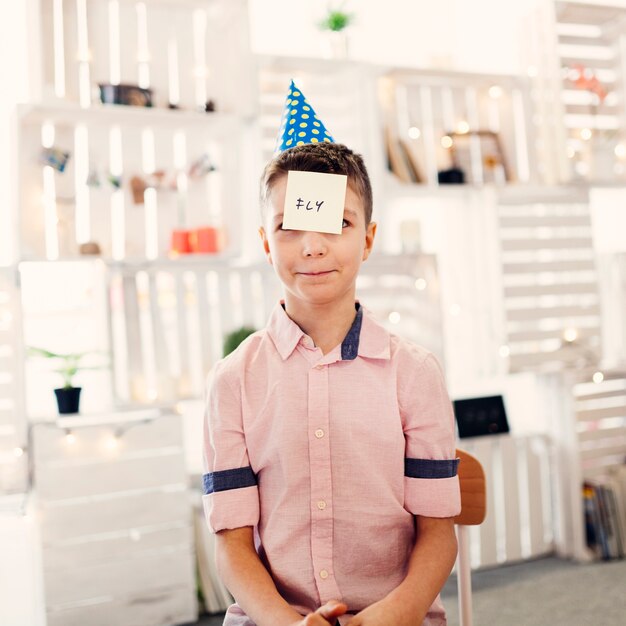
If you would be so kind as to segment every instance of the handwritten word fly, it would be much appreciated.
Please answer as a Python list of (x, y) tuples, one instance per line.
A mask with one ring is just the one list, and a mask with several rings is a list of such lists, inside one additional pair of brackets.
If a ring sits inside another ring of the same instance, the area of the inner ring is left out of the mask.
[(312, 205), (310, 200), (306, 202), (306, 206), (302, 198), (298, 198), (296, 204), (296, 209), (300, 210), (299, 209), (303, 207), (308, 211), (316, 209), (318, 213), (324, 201), (320, 201), (314, 200), (315, 206)]

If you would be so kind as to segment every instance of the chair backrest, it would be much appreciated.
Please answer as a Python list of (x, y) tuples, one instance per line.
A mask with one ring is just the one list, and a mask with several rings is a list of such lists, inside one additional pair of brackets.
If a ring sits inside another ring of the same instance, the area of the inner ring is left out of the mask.
[(455, 524), (462, 525), (480, 525), (484, 520), (486, 516), (486, 481), (484, 471), (479, 461), (472, 455), (462, 450), (456, 449), (456, 455), (460, 460), (458, 469), (461, 497), (461, 513), (454, 518)]
[(459, 626), (473, 626), (472, 607), (471, 574), (469, 536), (469, 530), (466, 526), (482, 524), (486, 516), (486, 483), (484, 471), (479, 461), (467, 452), (457, 449), (456, 454), (460, 461), (458, 469), (461, 497), (461, 512), (454, 520), (457, 527), (458, 550), (457, 563), (457, 578), (459, 605)]

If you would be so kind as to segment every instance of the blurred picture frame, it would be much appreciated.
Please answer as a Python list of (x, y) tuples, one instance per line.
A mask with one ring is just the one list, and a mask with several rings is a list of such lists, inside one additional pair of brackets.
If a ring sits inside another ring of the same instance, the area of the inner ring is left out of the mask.
[(448, 149), (453, 167), (458, 168), (464, 172), (465, 178), (465, 183), (473, 184), (490, 183), (505, 183), (512, 182), (512, 176), (506, 160), (500, 136), (497, 132), (488, 130), (469, 131), (465, 132), (454, 132), (446, 133), (451, 140), (451, 144)]

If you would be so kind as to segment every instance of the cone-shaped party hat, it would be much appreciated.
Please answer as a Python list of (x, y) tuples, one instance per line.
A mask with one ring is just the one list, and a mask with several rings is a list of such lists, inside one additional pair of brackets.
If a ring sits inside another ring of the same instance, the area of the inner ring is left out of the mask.
[(334, 139), (327, 130), (300, 89), (298, 89), (292, 80), (287, 95), (275, 152), (277, 154), (295, 146), (325, 142), (334, 144)]

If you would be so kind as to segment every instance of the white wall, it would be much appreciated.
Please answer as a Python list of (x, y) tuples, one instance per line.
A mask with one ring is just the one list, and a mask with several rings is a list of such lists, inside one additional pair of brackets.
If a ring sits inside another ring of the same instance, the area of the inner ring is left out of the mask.
[[(346, 11), (356, 14), (356, 22), (350, 30), (350, 54), (352, 58), (379, 64), (454, 69), (490, 73), (524, 73), (526, 69), (524, 59), (524, 46), (528, 39), (528, 25), (525, 19), (540, 0), (520, 0), (513, 2), (498, 0), (443, 0), (434, 3), (429, 0), (353, 0), (344, 3), (330, 2), (332, 6), (344, 5)], [(316, 26), (329, 3), (312, 0), (249, 0), (252, 45), (255, 52), (272, 55), (321, 56), (323, 35)]]

